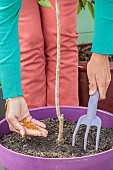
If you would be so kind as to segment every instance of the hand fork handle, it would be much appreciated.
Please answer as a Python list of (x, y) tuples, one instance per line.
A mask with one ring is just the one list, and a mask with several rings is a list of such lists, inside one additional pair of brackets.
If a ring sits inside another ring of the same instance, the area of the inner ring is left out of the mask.
[(98, 89), (95, 94), (91, 96), (90, 96), (88, 104), (87, 117), (88, 119), (92, 119), (96, 117), (97, 107), (98, 102), (99, 98), (99, 94)]

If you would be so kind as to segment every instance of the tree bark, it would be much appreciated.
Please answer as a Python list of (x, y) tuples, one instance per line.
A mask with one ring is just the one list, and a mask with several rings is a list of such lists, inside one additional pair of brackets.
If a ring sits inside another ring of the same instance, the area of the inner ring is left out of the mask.
[(64, 115), (60, 113), (59, 97), (59, 85), (60, 69), (60, 13), (58, 0), (55, 0), (56, 4), (56, 12), (57, 28), (57, 57), (56, 72), (56, 78), (55, 91), (55, 95), (56, 111), (59, 122), (59, 132), (57, 142), (60, 144), (62, 144), (64, 140), (63, 138), (63, 134), (64, 120)]

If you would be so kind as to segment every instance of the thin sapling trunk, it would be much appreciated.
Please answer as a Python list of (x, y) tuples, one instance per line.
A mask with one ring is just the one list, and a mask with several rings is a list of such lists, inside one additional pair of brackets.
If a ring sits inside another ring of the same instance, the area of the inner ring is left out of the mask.
[[(63, 138), (63, 134), (64, 120), (64, 115), (60, 113), (59, 98), (59, 84), (60, 68), (60, 13), (58, 0), (55, 0), (56, 8), (56, 12), (57, 28), (57, 56), (56, 71), (56, 76), (55, 91), (55, 97), (56, 111), (59, 122), (59, 132), (57, 142), (60, 144), (62, 144), (64, 140)], [(52, 6), (52, 5), (49, 0), (38, 0), (38, 3), (43, 6), (48, 7), (52, 7), (50, 8), (54, 9)]]
[(64, 140), (63, 137), (64, 120), (64, 115), (60, 113), (59, 98), (59, 85), (60, 69), (60, 13), (58, 0), (55, 0), (56, 4), (56, 12), (57, 28), (57, 57), (56, 72), (56, 76), (55, 91), (55, 97), (56, 111), (59, 122), (59, 132), (57, 142), (60, 144), (62, 144)]

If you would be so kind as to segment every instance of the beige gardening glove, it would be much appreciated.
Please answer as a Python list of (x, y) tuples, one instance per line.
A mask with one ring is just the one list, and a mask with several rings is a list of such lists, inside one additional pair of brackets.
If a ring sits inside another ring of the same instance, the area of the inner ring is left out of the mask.
[(89, 95), (93, 95), (96, 91), (98, 87), (100, 97), (100, 101), (101, 100), (106, 98), (106, 93), (111, 80), (111, 76), (109, 64), (108, 55), (99, 54), (93, 53), (89, 62), (88, 63), (87, 68), (87, 72), (89, 83)]
[(43, 123), (37, 120), (33, 119), (30, 115), (27, 105), (26, 101), (25, 100), (22, 96), (18, 96), (20, 97), (10, 98), (6, 99), (6, 119), (9, 125), (10, 130), (21, 134), (22, 136), (26, 135), (37, 136), (41, 136), (46, 137), (48, 133), (49, 132), (45, 129), (46, 127), (47, 126)]

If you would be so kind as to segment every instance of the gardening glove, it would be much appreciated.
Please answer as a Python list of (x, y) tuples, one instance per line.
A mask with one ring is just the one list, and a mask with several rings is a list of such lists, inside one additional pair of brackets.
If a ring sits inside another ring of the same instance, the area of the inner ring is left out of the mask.
[(33, 119), (30, 115), (27, 105), (26, 101), (25, 100), (22, 96), (18, 96), (20, 97), (10, 98), (6, 99), (6, 119), (9, 125), (10, 130), (21, 134), (23, 138), (24, 135), (39, 136), (47, 137), (48, 131), (44, 128), (46, 128), (46, 125), (43, 123), (37, 120)]
[(110, 66), (109, 65), (108, 55), (99, 54), (93, 53), (89, 62), (88, 63), (87, 68), (87, 72), (89, 83), (89, 95), (91, 95), (95, 94), (95, 93), (97, 89), (99, 90), (100, 100), (105, 99), (106, 97), (106, 93), (111, 80)]

